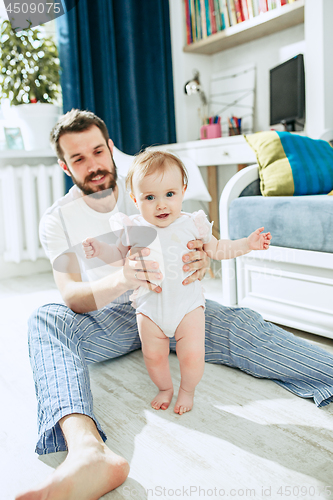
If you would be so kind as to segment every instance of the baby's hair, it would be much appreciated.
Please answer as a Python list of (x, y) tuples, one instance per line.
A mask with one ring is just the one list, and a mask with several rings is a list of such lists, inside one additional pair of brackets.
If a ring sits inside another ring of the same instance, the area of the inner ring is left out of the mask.
[(183, 185), (188, 186), (188, 176), (187, 171), (183, 163), (178, 157), (171, 153), (163, 151), (158, 151), (146, 150), (137, 154), (130, 168), (126, 178), (126, 188), (133, 192), (133, 179), (134, 173), (141, 181), (146, 175), (150, 175), (156, 172), (164, 172), (170, 164), (179, 168), (181, 172)]

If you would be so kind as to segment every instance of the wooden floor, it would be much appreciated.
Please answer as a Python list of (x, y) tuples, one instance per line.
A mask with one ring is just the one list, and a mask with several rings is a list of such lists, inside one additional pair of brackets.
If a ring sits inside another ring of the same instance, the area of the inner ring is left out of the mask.
[[(94, 365), (91, 369), (92, 387), (96, 413), (108, 436), (108, 446), (128, 460), (131, 466), (130, 476), (123, 485), (103, 498), (110, 500), (125, 499), (227, 498), (312, 499), (333, 499), (333, 404), (318, 410), (310, 400), (299, 399), (270, 381), (257, 379), (231, 368), (206, 364), (204, 377), (198, 386), (193, 410), (182, 416), (174, 414), (171, 407), (166, 411), (154, 411), (148, 405), (156, 391), (147, 374), (140, 350), (119, 359)], [(1, 317), (0, 388), (2, 409), (0, 413), (0, 500), (12, 500), (17, 492), (43, 480), (65, 458), (65, 452), (40, 458), (34, 452), (36, 437), (36, 405), (26, 339), (26, 322), (32, 310), (43, 303), (59, 300), (59, 295), (49, 273), (29, 278), (21, 278), (0, 282)], [(203, 285), (209, 298), (221, 298), (219, 282), (206, 280)], [(175, 388), (179, 386), (179, 370), (177, 358), (172, 354), (170, 361)], [(333, 352), (333, 342), (308, 335), (309, 341), (324, 342), (323, 347)]]

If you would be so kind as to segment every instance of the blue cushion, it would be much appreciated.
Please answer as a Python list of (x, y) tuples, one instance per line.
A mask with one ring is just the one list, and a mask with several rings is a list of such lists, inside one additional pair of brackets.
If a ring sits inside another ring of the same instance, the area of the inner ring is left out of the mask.
[(331, 191), (333, 187), (333, 149), (328, 142), (320, 140), (314, 140), (307, 137), (291, 134), (287, 132), (278, 132), (283, 148), (291, 166), (294, 183), (294, 196), (308, 194), (325, 194)]
[(272, 235), (271, 244), (277, 246), (326, 252), (333, 252), (333, 197), (322, 195), (290, 197), (264, 197), (258, 196), (242, 197), (232, 201), (229, 210), (230, 239), (236, 239), (246, 237), (258, 227), (265, 226), (265, 231), (270, 231)]
[(305, 195), (328, 194), (333, 188), (333, 149), (328, 142), (321, 140), (316, 140), (288, 132), (267, 131), (245, 136), (246, 140), (256, 154), (259, 169), (260, 185), (261, 193), (265, 196), (292, 196)]

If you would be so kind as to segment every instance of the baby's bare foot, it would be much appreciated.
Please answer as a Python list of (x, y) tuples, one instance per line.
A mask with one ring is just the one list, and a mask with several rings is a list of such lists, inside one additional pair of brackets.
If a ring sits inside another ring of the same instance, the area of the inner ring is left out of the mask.
[(194, 390), (192, 391), (186, 391), (180, 387), (179, 389), (178, 396), (174, 409), (174, 412), (179, 414), (180, 415), (191, 410), (193, 406)]
[(168, 390), (161, 390), (151, 402), (151, 405), (153, 409), (160, 410), (158, 409), (166, 410), (169, 406), (173, 396), (173, 388), (172, 388)]

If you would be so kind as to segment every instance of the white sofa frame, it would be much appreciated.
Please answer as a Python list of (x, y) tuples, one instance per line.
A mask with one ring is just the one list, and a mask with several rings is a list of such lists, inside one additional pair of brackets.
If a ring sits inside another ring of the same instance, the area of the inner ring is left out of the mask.
[[(265, 319), (282, 325), (328, 337), (333, 339), (333, 254), (321, 252), (271, 246), (268, 251), (256, 251), (235, 259), (222, 261), (222, 273), (223, 301), (225, 305), (248, 307), (260, 313)], [(258, 165), (252, 165), (238, 172), (227, 184), (222, 193), (220, 201), (220, 224), (221, 238), (229, 240), (229, 219), (228, 215), (231, 202), (239, 196), (245, 187), (258, 178)]]

